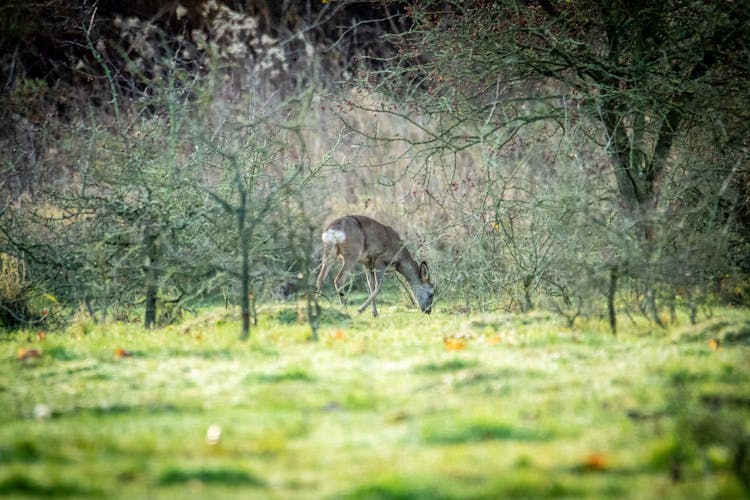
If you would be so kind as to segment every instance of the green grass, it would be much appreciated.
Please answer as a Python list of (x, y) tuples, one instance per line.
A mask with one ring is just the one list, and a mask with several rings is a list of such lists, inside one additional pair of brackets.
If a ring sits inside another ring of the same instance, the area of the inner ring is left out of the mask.
[[(216, 308), (178, 325), (148, 332), (132, 324), (78, 324), (40, 339), (36, 331), (0, 334), (0, 498), (74, 497), (143, 498), (321, 498), (414, 499), (453, 498), (742, 498), (750, 495), (744, 476), (750, 467), (741, 447), (750, 445), (750, 312), (724, 309), (694, 326), (684, 321), (665, 330), (652, 325), (621, 322), (623, 333), (612, 338), (603, 322), (588, 321), (568, 330), (559, 319), (545, 314), (460, 316), (438, 310), (430, 317), (386, 302), (377, 321), (364, 314), (349, 318), (332, 309), (326, 314), (318, 343), (306, 341), (310, 329), (296, 322), (296, 307), (265, 306), (248, 342), (238, 341), (238, 319)], [(39, 349), (40, 357), (18, 360), (19, 349)], [(445, 337), (458, 339), (453, 350), (446, 348)], [(115, 356), (117, 348), (128, 350), (128, 357)]]

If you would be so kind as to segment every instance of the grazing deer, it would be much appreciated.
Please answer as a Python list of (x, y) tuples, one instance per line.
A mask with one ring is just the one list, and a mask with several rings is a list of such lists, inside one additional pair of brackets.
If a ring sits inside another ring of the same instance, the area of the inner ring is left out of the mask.
[(396, 231), (391, 228), (365, 216), (351, 215), (334, 220), (322, 233), (323, 253), (321, 269), (317, 279), (317, 290), (320, 291), (331, 268), (332, 261), (338, 258), (342, 260), (342, 267), (333, 281), (342, 303), (346, 303), (344, 295), (343, 285), (348, 274), (358, 261), (364, 265), (370, 294), (367, 300), (359, 307), (358, 312), (362, 313), (371, 302), (374, 317), (378, 316), (375, 300), (381, 289), (383, 276), (386, 270), (393, 269), (405, 277), (422, 311), (427, 314), (431, 313), (434, 289), (430, 279), (428, 265), (423, 261), (420, 265), (414, 260)]

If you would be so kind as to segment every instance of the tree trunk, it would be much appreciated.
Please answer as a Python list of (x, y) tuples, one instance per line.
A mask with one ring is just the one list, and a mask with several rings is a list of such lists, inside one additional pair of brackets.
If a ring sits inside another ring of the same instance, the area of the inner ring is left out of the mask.
[(616, 335), (617, 331), (617, 325), (615, 303), (616, 290), (617, 290), (618, 273), (617, 269), (614, 265), (610, 270), (610, 278), (607, 298), (609, 321), (610, 327), (613, 335)]
[(158, 290), (158, 271), (157, 267), (158, 257), (158, 250), (157, 245), (158, 233), (152, 226), (146, 227), (145, 236), (146, 264), (145, 275), (145, 303), (144, 326), (147, 330), (153, 328), (156, 322), (156, 314)]
[(623, 118), (615, 111), (616, 105), (610, 102), (611, 109), (605, 113), (604, 122), (611, 140), (608, 148), (614, 171), (620, 200), (625, 216), (634, 222), (639, 239), (648, 242), (653, 240), (655, 230), (652, 215), (657, 203), (660, 177), (666, 167), (668, 158), (671, 152), (676, 130), (681, 120), (680, 114), (674, 109), (668, 112), (663, 120), (656, 138), (656, 142), (650, 157), (644, 151), (645, 145), (640, 135), (634, 132), (632, 139), (626, 132)]
[[(156, 322), (157, 289), (157, 287), (150, 284), (146, 289), (146, 290), (144, 321), (144, 327), (147, 329), (152, 329)], [(153, 272), (149, 269), (149, 274)]]
[(534, 275), (528, 275), (523, 279), (524, 295), (524, 306), (523, 311), (526, 312), (530, 311), (534, 308), (533, 303), (531, 297), (531, 290), (534, 278)]
[(245, 226), (247, 203), (247, 193), (242, 183), (238, 179), (238, 187), (240, 194), (240, 205), (237, 211), (237, 221), (241, 247), (242, 256), (241, 269), (241, 298), (240, 296), (242, 326), (240, 339), (245, 340), (249, 337), (250, 323), (250, 309), (249, 264), (249, 235)]

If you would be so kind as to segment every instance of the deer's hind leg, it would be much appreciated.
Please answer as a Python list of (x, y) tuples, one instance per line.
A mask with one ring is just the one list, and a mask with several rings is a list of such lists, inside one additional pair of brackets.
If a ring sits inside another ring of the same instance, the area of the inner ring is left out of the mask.
[(344, 287), (347, 278), (351, 270), (356, 262), (354, 258), (347, 258), (346, 254), (342, 254), (338, 256), (342, 263), (341, 267), (334, 280), (334, 285), (339, 295), (340, 301), (343, 305), (346, 305), (346, 300)]
[(316, 291), (320, 293), (331, 270), (333, 262), (336, 258), (335, 249), (334, 247), (324, 245), (322, 251), (321, 268), (316, 281)]
[[(375, 271), (366, 267), (365, 268), (365, 272), (367, 279), (368, 289), (372, 295), (378, 287), (378, 283)], [(372, 307), (373, 317), (377, 317), (378, 315), (376, 304), (376, 302), (373, 298), (372, 303)]]

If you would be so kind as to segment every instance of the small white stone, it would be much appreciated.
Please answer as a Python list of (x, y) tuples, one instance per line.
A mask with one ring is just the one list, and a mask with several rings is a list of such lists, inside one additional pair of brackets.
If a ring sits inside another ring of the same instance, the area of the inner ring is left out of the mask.
[(47, 419), (51, 417), (51, 412), (50, 408), (46, 405), (42, 404), (36, 404), (33, 410), (33, 415), (35, 419), (39, 420), (43, 420)]
[(210, 445), (216, 445), (220, 441), (221, 435), (222, 430), (220, 426), (216, 424), (213, 424), (208, 427), (206, 434), (206, 442)]

